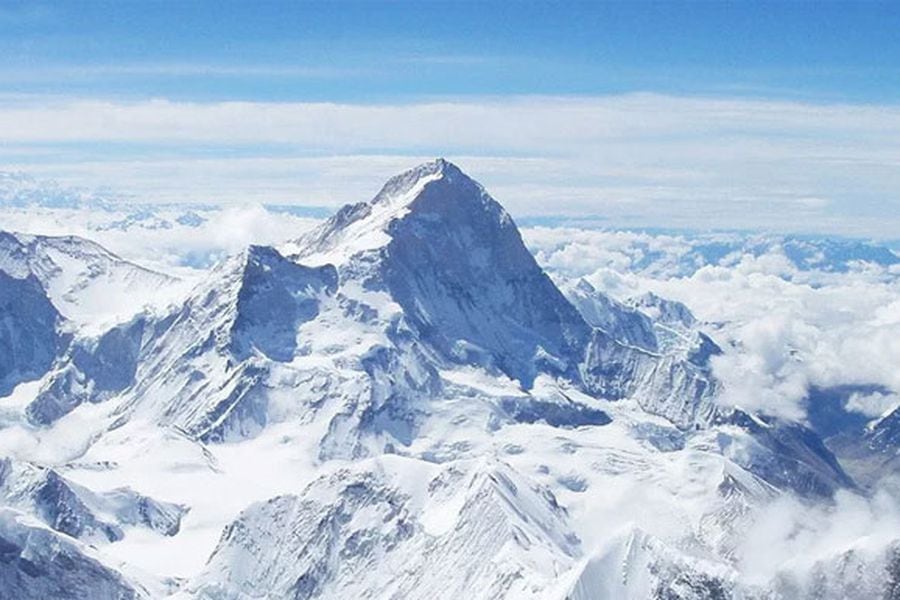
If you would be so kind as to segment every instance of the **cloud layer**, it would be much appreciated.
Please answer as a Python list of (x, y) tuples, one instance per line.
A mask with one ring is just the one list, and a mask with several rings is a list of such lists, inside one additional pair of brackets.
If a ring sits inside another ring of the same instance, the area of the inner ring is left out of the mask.
[(686, 303), (699, 318), (709, 323), (718, 342), (725, 346), (726, 353), (714, 359), (714, 371), (726, 386), (720, 402), (802, 421), (806, 413), (805, 399), (810, 388), (844, 385), (880, 385), (893, 393), (855, 397), (849, 408), (873, 417), (896, 405), (900, 374), (896, 366), (900, 351), (900, 269), (897, 264), (881, 266), (853, 261), (831, 265), (839, 271), (801, 268), (785, 254), (786, 243), (782, 238), (761, 236), (746, 243), (752, 250), (727, 252), (727, 241), (738, 236), (697, 237), (547, 228), (526, 229), (525, 236), (542, 265), (565, 277), (585, 276), (594, 286), (620, 298), (649, 291)]
[(516, 215), (560, 215), (602, 217), (621, 225), (750, 228), (823, 231), (889, 236), (900, 229), (900, 106), (826, 105), (793, 102), (632, 94), (606, 97), (558, 97), (480, 98), (384, 104), (141, 101), (137, 102), (7, 97), (0, 105), (0, 128), (5, 134), (0, 164), (80, 185), (114, 187), (144, 200), (257, 201), (336, 205), (372, 196), (383, 179), (427, 157), (443, 154), (459, 162)]
[(315, 219), (269, 210), (258, 204), (195, 211), (187, 207), (167, 207), (151, 212), (139, 208), (130, 212), (110, 212), (87, 209), (50, 209), (34, 207), (1, 211), (2, 229), (32, 234), (53, 235), (76, 235), (98, 242), (123, 258), (151, 268), (191, 279), (218, 260), (241, 251), (251, 244), (274, 245), (297, 237), (319, 221)]

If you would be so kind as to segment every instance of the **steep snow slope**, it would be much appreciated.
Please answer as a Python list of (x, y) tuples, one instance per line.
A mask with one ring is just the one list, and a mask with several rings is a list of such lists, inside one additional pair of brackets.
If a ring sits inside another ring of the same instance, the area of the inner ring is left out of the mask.
[(594, 328), (582, 373), (582, 379), (589, 390), (614, 399), (633, 395), (648, 412), (666, 417), (681, 428), (709, 424), (720, 410), (714, 402), (717, 386), (708, 367), (709, 357), (720, 352), (714, 342), (698, 329), (692, 315), (683, 305), (652, 297), (637, 300), (635, 305), (650, 309), (655, 318), (635, 308), (621, 304), (596, 290), (585, 279), (565, 287), (566, 296)]
[(632, 528), (615, 537), (601, 550), (585, 561), (577, 572), (577, 579), (565, 596), (572, 600), (612, 600), (620, 598), (677, 598), (685, 600), (707, 600), (740, 597), (744, 598), (761, 597), (740, 589), (737, 583), (737, 572), (725, 565), (692, 557), (667, 546), (659, 540), (636, 528)]
[(320, 298), (328, 295), (336, 283), (333, 267), (311, 269), (291, 263), (269, 248), (254, 247), (223, 264), (180, 305), (157, 314), (145, 313), (94, 338), (79, 339), (50, 376), (28, 411), (33, 421), (49, 425), (83, 402), (100, 402), (127, 390), (126, 401), (119, 406), (120, 423), (136, 414), (162, 425), (174, 425), (200, 439), (227, 438), (233, 433), (240, 436), (266, 424), (266, 400), (258, 392), (272, 363), (290, 362), (297, 353), (297, 327), (317, 316)]
[(30, 275), (39, 281), (55, 307), (63, 316), (81, 326), (89, 325), (96, 330), (108, 324), (135, 314), (167, 288), (174, 287), (175, 280), (168, 276), (148, 270), (121, 259), (93, 242), (77, 237), (57, 237), (16, 234), (0, 231), (0, 269), (13, 277), (24, 279)]
[[(179, 288), (176, 280), (120, 259), (93, 242), (73, 237), (61, 238), (15, 234), (0, 231), (0, 377), (0, 397), (6, 396), (20, 383), (39, 379), (49, 371), (63, 370), (65, 375), (56, 374), (46, 385), (43, 397), (56, 396), (54, 402), (62, 406), (79, 404), (85, 383), (77, 377), (78, 370), (103, 370), (102, 376), (94, 377), (101, 391), (113, 381), (127, 376), (118, 352), (123, 349), (115, 330), (107, 331), (111, 324), (129, 318), (153, 302), (162, 302)], [(44, 414), (35, 420), (44, 422), (56, 418), (63, 408), (47, 407)], [(60, 390), (60, 382), (66, 376), (69, 380), (64, 390)], [(92, 344), (98, 345), (86, 352)]]
[[(383, 469), (379, 463), (368, 462), (315, 481), (299, 496), (282, 496), (249, 508), (227, 527), (205, 571), (189, 588), (200, 598), (239, 598), (265, 595), (298, 598), (327, 597), (484, 598), (533, 596), (551, 584), (558, 574), (568, 569), (580, 552), (578, 539), (568, 527), (566, 513), (547, 489), (532, 483), (502, 463), (474, 465), (469, 473), (457, 468), (411, 464), (416, 476), (397, 478), (407, 464)], [(405, 461), (386, 457), (379, 462)]]
[(54, 470), (29, 464), (21, 464), (3, 458), (0, 462), (0, 496), (4, 505), (29, 512), (60, 533), (95, 544), (118, 541), (124, 536), (122, 526), (134, 525), (147, 527), (164, 535), (175, 535), (178, 531), (181, 518), (186, 511), (185, 507), (157, 501), (139, 494), (128, 488), (119, 488), (107, 493), (99, 494), (71, 482)]
[(386, 291), (402, 309), (406, 320), (417, 330), (420, 339), (450, 359), (494, 368), (529, 387), (538, 370), (548, 369), (574, 377), (579, 352), (589, 334), (589, 328), (533, 260), (509, 215), (476, 183), (451, 164), (439, 159), (391, 179), (371, 202), (348, 207), (295, 244), (295, 260), (317, 264), (325, 261), (337, 263), (344, 279), (354, 278), (373, 290)]
[(61, 317), (34, 276), (28, 275), (22, 278), (15, 278), (0, 269), (0, 397), (7, 396), (18, 383), (39, 378), (49, 369), (56, 355), (65, 347), (66, 339), (59, 332)]
[(0, 508), (0, 589), (5, 597), (20, 600), (70, 600), (74, 598), (89, 600), (127, 600), (151, 597), (147, 589), (125, 577), (114, 568), (98, 560), (93, 551), (68, 537), (34, 523), (25, 515), (6, 508)]

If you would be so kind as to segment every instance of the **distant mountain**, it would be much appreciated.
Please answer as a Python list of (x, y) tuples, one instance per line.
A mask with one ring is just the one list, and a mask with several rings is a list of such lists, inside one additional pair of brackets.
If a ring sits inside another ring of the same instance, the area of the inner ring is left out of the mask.
[(126, 318), (142, 310), (144, 306), (159, 290), (176, 282), (172, 277), (143, 268), (120, 258), (94, 242), (74, 236), (59, 237), (21, 234), (0, 231), (0, 270), (19, 279), (33, 277), (38, 281), (54, 306), (64, 317), (81, 325), (89, 324), (102, 325), (105, 321)]
[(873, 485), (889, 474), (900, 474), (900, 406), (896, 406), (877, 416), (867, 415), (853, 409), (850, 403), (854, 395), (889, 394), (889, 390), (878, 386), (866, 386), (854, 385), (829, 388), (813, 388), (807, 400), (809, 426), (820, 435), (829, 449), (835, 453), (848, 470), (862, 485)]
[(40, 180), (24, 173), (18, 172), (6, 172), (0, 171), (0, 207), (13, 207), (22, 208), (39, 206), (49, 208), (88, 208), (103, 209), (108, 207), (112, 197), (60, 185), (52, 181)]

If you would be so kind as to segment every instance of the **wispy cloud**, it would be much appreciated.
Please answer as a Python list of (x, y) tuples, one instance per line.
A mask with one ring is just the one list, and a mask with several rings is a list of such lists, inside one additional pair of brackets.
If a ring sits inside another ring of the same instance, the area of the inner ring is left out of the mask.
[(197, 77), (235, 78), (298, 79), (323, 79), (371, 75), (380, 71), (371, 67), (344, 67), (319, 65), (259, 64), (228, 64), (179, 62), (175, 63), (149, 63), (71, 64), (43, 66), (39, 69), (20, 67), (0, 68), (0, 82), (17, 83), (54, 82), (80, 80), (93, 80), (112, 77), (123, 78), (174, 78)]
[[(424, 156), (445, 155), (458, 160), (517, 214), (559, 214), (608, 217), (621, 224), (648, 225), (788, 228), (890, 236), (900, 227), (900, 106), (809, 103), (633, 94), (603, 97), (547, 97), (483, 98), (380, 104), (143, 101), (129, 102), (67, 99), (0, 103), (0, 130), (7, 148), (0, 157), (10, 167), (34, 170), (78, 184), (124, 186), (137, 195), (191, 195), (193, 199), (238, 201), (245, 197), (333, 204), (371, 195), (382, 178)], [(79, 158), (54, 160), (9, 148), (32, 148), (91, 149)], [(333, 168), (344, 164), (339, 176)]]
[[(116, 140), (149, 141), (176, 138), (185, 141), (258, 142), (286, 142), (339, 148), (401, 146), (420, 143), (532, 150), (541, 149), (564, 150), (572, 145), (614, 141), (629, 146), (651, 138), (662, 147), (685, 139), (708, 141), (710, 135), (719, 146), (743, 147), (763, 157), (795, 147), (807, 151), (799, 156), (824, 161), (871, 158), (888, 148), (896, 153), (897, 147), (888, 145), (900, 129), (900, 107), (859, 105), (815, 105), (802, 103), (669, 97), (641, 94), (595, 98), (553, 97), (524, 97), (508, 99), (472, 99), (414, 103), (370, 104), (242, 102), (197, 103), (154, 100), (128, 103), (90, 100), (50, 101), (46, 105), (0, 107), (0, 120), (6, 141), (69, 141)], [(865, 142), (882, 142), (863, 153)], [(69, 127), (56, 127), (66, 121)], [(192, 65), (189, 70), (205, 69)]]

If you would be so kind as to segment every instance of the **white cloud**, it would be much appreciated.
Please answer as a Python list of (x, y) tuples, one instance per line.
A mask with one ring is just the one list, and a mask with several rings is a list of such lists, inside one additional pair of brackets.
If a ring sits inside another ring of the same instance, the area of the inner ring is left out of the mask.
[[(205, 220), (197, 226), (179, 224), (176, 219), (185, 213), (186, 209), (170, 208), (162, 209), (143, 224), (133, 224), (124, 229), (110, 226), (129, 218), (135, 213), (95, 211), (87, 209), (48, 209), (32, 208), (2, 211), (3, 229), (33, 234), (56, 235), (77, 235), (97, 242), (124, 258), (145, 266), (166, 272), (190, 276), (194, 266), (206, 266), (228, 255), (242, 251), (250, 244), (275, 245), (297, 237), (320, 220), (269, 211), (259, 204), (204, 210), (199, 213)], [(163, 227), (158, 227), (157, 217), (166, 223)]]
[(900, 395), (896, 394), (878, 392), (874, 392), (869, 394), (857, 393), (853, 393), (848, 400), (846, 407), (847, 410), (858, 412), (872, 418), (877, 418), (889, 413), (897, 408), (900, 404)]
[[(851, 261), (848, 273), (799, 270), (788, 258), (777, 241), (761, 236), (750, 240), (749, 247), (769, 241), (763, 252), (757, 256), (742, 250), (727, 251), (708, 265), (696, 249), (717, 241), (734, 243), (737, 236), (698, 238), (640, 233), (538, 228), (525, 230), (525, 236), (543, 266), (568, 277), (586, 276), (595, 286), (620, 298), (649, 291), (686, 303), (700, 319), (711, 323), (710, 330), (727, 352), (713, 360), (715, 374), (724, 382), (723, 403), (799, 420), (805, 416), (804, 400), (811, 386), (827, 387), (848, 384), (876, 384), (900, 393), (900, 279), (893, 268), (869, 265), (864, 268)], [(857, 397), (855, 407), (869, 415), (890, 406), (896, 395)]]
[(847, 491), (838, 491), (832, 505), (812, 506), (786, 494), (760, 511), (735, 552), (740, 570), (748, 580), (764, 585), (776, 574), (791, 576), (808, 584), (818, 561), (826, 569), (846, 566), (841, 561), (852, 557), (844, 554), (852, 550), (856, 559), (868, 560), (877, 559), (885, 560), (884, 554), (895, 540), (896, 533), (900, 528), (900, 492), (895, 481), (886, 481), (869, 499)]
[(722, 401), (795, 418), (803, 415), (801, 403), (810, 385), (826, 387), (846, 384), (876, 384), (900, 391), (900, 374), (896, 367), (900, 352), (900, 321), (887, 322), (878, 318), (900, 295), (900, 283), (896, 280), (884, 282), (864, 274), (852, 273), (830, 277), (830, 283), (814, 287), (803, 281), (786, 281), (780, 276), (762, 272), (742, 271), (742, 264), (732, 268), (717, 267), (701, 269), (695, 276), (650, 285), (660, 293), (682, 299), (706, 320), (726, 322), (722, 335), (740, 345), (737, 351), (725, 353), (713, 363), (716, 371), (728, 386)]
[[(900, 181), (900, 107), (696, 98), (636, 94), (604, 97), (550, 97), (484, 98), (380, 104), (221, 102), (197, 103), (162, 100), (127, 102), (91, 100), (29, 99), (0, 103), (0, 129), (5, 137), (0, 164), (43, 173), (70, 183), (93, 186), (111, 185), (150, 201), (188, 194), (191, 200), (257, 201), (262, 195), (286, 201), (338, 204), (371, 196), (382, 179), (431, 155), (446, 155), (462, 164), (514, 213), (604, 216), (621, 225), (760, 227), (890, 235), (900, 227), (897, 194)], [(36, 148), (54, 147), (57, 157), (33, 154)], [(174, 163), (166, 177), (157, 176)]]
[[(649, 138), (662, 147), (686, 147), (674, 139), (662, 140), (661, 136), (684, 136), (695, 141), (731, 133), (713, 149), (688, 143), (693, 152), (728, 160), (728, 153), (739, 150), (761, 159), (784, 154), (792, 148), (806, 148), (816, 160), (831, 164), (860, 163), (896, 163), (898, 155), (883, 156), (876, 147), (863, 148), (864, 140), (879, 141), (896, 151), (895, 133), (900, 129), (900, 108), (891, 106), (819, 105), (789, 102), (667, 97), (647, 93), (594, 98), (534, 97), (386, 104), (224, 102), (212, 103), (176, 102), (161, 99), (128, 103), (92, 100), (50, 101), (42, 105), (5, 107), (0, 115), (6, 141), (165, 141), (284, 142), (345, 150), (441, 144), (455, 149), (463, 146), (531, 151), (539, 149), (569, 149), (570, 145), (614, 141), (627, 151)], [(831, 139), (824, 149), (803, 141), (804, 136), (850, 135), (849, 139)], [(754, 137), (759, 134), (777, 134), (788, 142), (782, 145), (772, 137)]]

